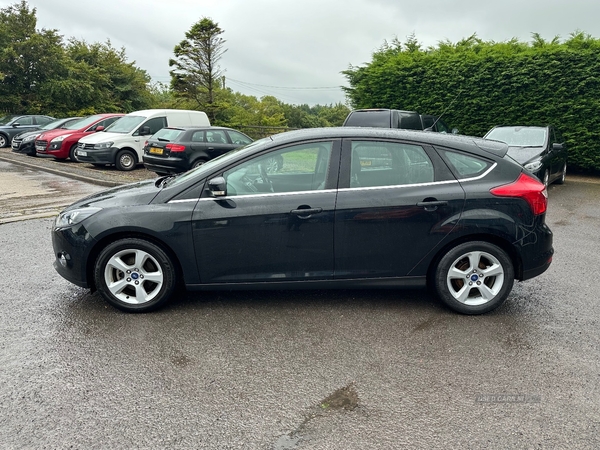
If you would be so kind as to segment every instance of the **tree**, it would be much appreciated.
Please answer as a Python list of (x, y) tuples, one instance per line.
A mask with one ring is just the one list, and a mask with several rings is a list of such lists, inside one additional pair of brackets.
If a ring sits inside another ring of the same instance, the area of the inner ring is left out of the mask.
[(169, 61), (169, 66), (174, 68), (170, 71), (172, 89), (181, 97), (194, 100), (199, 108), (204, 109), (214, 121), (217, 114), (218, 105), (215, 101), (215, 91), (222, 88), (222, 82), (221, 77), (223, 73), (218, 64), (219, 60), (225, 52), (224, 45), (226, 41), (220, 37), (224, 31), (216, 23), (205, 17), (196, 22), (186, 34), (186, 38), (174, 47), (175, 58)]
[(47, 85), (61, 69), (60, 64), (63, 59), (62, 37), (54, 30), (36, 30), (36, 8), (30, 9), (25, 0), (0, 10), (0, 72), (2, 76), (2, 82), (0, 86), (0, 110), (18, 113), (36, 113), (43, 112), (44, 106), (40, 96)]

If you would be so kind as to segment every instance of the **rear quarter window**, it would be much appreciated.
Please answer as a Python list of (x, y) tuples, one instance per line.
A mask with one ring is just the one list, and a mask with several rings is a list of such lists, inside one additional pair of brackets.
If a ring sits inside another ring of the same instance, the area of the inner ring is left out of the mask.
[(479, 176), (483, 174), (492, 166), (492, 162), (476, 156), (458, 152), (447, 150), (441, 150), (440, 152), (455, 174), (460, 178), (470, 178)]
[(174, 129), (163, 128), (154, 134), (152, 138), (156, 140), (161, 139), (159, 140), (173, 141), (184, 132), (182, 130)]

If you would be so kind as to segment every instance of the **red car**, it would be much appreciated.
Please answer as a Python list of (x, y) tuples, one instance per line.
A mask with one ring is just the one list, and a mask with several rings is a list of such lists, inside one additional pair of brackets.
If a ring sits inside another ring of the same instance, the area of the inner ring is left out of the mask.
[(47, 131), (38, 136), (35, 142), (35, 147), (37, 155), (49, 155), (61, 160), (69, 158), (72, 161), (76, 161), (75, 152), (79, 139), (92, 133), (101, 131), (125, 114), (98, 114), (83, 118), (71, 124), (64, 128)]

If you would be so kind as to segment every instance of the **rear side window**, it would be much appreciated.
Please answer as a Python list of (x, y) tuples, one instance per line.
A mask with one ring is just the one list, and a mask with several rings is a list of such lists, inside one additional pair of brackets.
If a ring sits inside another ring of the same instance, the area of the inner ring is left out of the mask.
[(206, 134), (206, 141), (210, 143), (221, 144), (223, 144), (228, 143), (227, 138), (224, 131), (220, 130), (214, 130), (212, 131), (207, 131)]
[(415, 145), (390, 142), (354, 141), (352, 145), (350, 187), (370, 187), (404, 185), (434, 182), (434, 170), (432, 162), (422, 147)]
[(455, 173), (461, 178), (467, 178), (476, 177), (483, 174), (493, 164), (489, 161), (472, 155), (446, 150), (441, 150), (442, 154), (450, 165)]

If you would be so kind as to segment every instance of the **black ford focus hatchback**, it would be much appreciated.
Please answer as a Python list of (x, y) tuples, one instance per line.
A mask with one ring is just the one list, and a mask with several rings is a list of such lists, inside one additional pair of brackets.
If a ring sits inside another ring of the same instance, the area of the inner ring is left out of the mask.
[[(449, 308), (465, 314), (481, 314), (500, 306), (510, 294), (515, 279), (523, 281), (541, 274), (549, 267), (553, 254), (552, 233), (545, 223), (547, 196), (545, 185), (508, 156), (505, 143), (471, 137), (392, 129), (329, 128), (294, 131), (266, 138), (212, 160), (188, 172), (115, 188), (80, 200), (59, 214), (53, 227), (54, 267), (63, 277), (77, 285), (97, 290), (113, 306), (132, 313), (152, 310), (169, 301), (179, 283), (191, 290), (252, 289), (416, 287), (430, 285)], [(267, 170), (268, 161), (282, 160), (275, 170)]]

